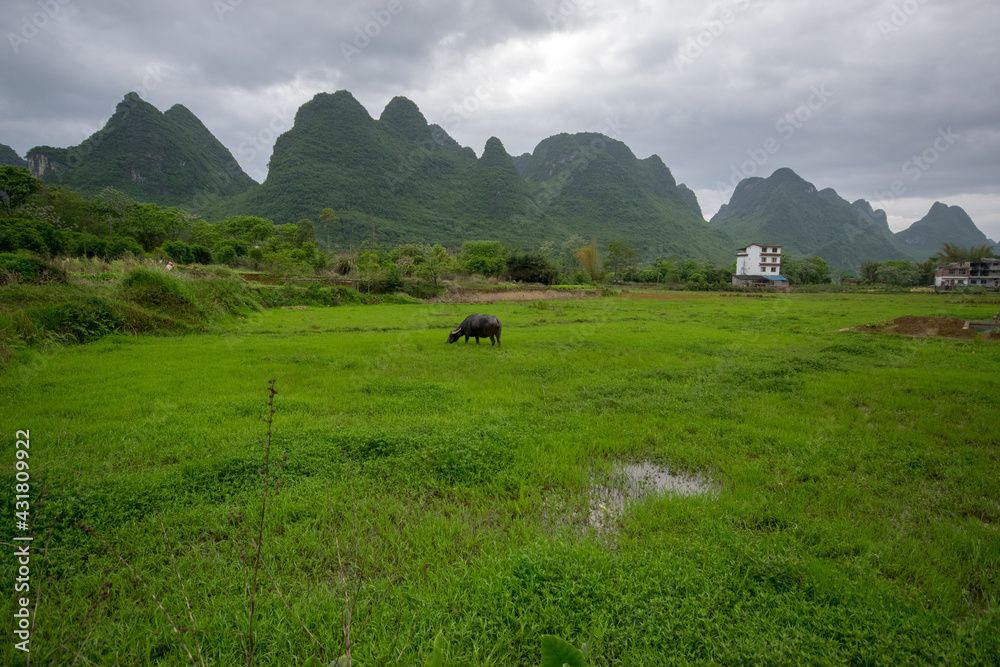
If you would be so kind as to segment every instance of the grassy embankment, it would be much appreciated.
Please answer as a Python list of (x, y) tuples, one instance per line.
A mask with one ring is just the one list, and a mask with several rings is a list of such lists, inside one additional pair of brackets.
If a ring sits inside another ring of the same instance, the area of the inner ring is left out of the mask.
[[(842, 332), (837, 329), (910, 314), (987, 318), (997, 305), (935, 295), (783, 295), (764, 298), (683, 294), (672, 300), (620, 298), (471, 307), (498, 315), (504, 325), (503, 348), (444, 343), (447, 331), (473, 310), (456, 304), (396, 305), (257, 312), (206, 335), (154, 338), (111, 336), (86, 345), (23, 353), (0, 377), (6, 451), (12, 464), (14, 429), (31, 429), (33, 500), (45, 495), (36, 523), (34, 575), (39, 604), (34, 646), (37, 663), (73, 661), (71, 649), (97, 664), (191, 664), (162, 611), (117, 558), (102, 547), (104, 539), (139, 573), (179, 626), (192, 626), (175, 569), (183, 578), (197, 632), (182, 633), (197, 660), (199, 648), (208, 664), (241, 664), (249, 603), (250, 528), (259, 514), (267, 379), (277, 378), (271, 480), (281, 480), (280, 492), (268, 500), (256, 633), (259, 665), (295, 665), (312, 653), (329, 661), (342, 653), (345, 591), (357, 591), (351, 628), (353, 657), (362, 665), (417, 663), (443, 629), (448, 664), (537, 664), (540, 635), (551, 632), (577, 643), (596, 636), (592, 665), (712, 662), (919, 664), (994, 664), (1000, 649), (1000, 502), (999, 345)], [(708, 475), (719, 485), (715, 496), (649, 498), (632, 507), (603, 534), (585, 526), (589, 487), (620, 463), (644, 460)], [(11, 560), (5, 558), (4, 587), (13, 591)]]

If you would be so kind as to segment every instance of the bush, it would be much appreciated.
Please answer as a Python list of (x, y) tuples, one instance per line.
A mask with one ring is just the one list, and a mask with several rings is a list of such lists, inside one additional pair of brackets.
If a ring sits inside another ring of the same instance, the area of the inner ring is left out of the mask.
[(48, 332), (54, 332), (79, 342), (86, 342), (121, 330), (122, 322), (115, 315), (109, 302), (100, 297), (91, 297), (82, 302), (76, 303), (67, 303), (33, 309), (29, 311), (29, 316), (37, 329)]
[(538, 283), (550, 285), (555, 282), (559, 274), (558, 269), (541, 252), (534, 252), (520, 253), (514, 252), (507, 258), (507, 270), (510, 279), (516, 281)]
[(396, 264), (390, 263), (380, 271), (378, 277), (371, 282), (371, 292), (378, 294), (388, 294), (397, 292), (403, 289), (403, 285), (399, 268)]
[(117, 235), (113, 240), (87, 233), (67, 232), (64, 247), (65, 251), (74, 256), (81, 257), (111, 259), (131, 256), (142, 257), (145, 253), (141, 246), (132, 236)]
[(441, 295), (445, 291), (446, 287), (442, 284), (435, 284), (428, 282), (406, 282), (403, 286), (403, 291), (410, 296), (420, 299), (427, 299), (434, 298)]
[(189, 245), (181, 241), (165, 241), (161, 246), (161, 248), (168, 258), (178, 263), (189, 264), (195, 261), (192, 249)]
[(64, 271), (29, 253), (22, 252), (20, 253), (0, 253), (0, 268), (10, 274), (17, 274), (21, 279), (32, 282), (45, 282), (51, 279), (66, 280)]
[(19, 250), (27, 250), (42, 254), (49, 253), (48, 245), (39, 229), (29, 221), (15, 219), (13, 220), (0, 220), (0, 252), (15, 252)]
[(478, 274), (487, 277), (502, 275), (507, 267), (507, 248), (499, 241), (468, 241), (463, 244), (460, 257), (463, 270), (471, 274)]
[(135, 267), (121, 281), (120, 288), (123, 298), (147, 306), (194, 306), (195, 302), (190, 290), (180, 279), (168, 274), (150, 270), (142, 267)]
[(127, 236), (119, 236), (106, 245), (107, 258), (120, 258), (128, 256), (139, 257), (145, 254), (141, 246), (133, 237)]

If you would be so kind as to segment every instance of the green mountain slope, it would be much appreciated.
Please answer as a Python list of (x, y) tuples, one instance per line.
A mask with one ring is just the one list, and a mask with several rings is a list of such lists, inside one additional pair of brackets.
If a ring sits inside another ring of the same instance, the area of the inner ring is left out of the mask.
[(833, 268), (855, 270), (866, 260), (884, 260), (905, 258), (904, 254), (884, 233), (880, 225), (864, 220), (857, 209), (830, 189), (820, 191), (789, 169), (781, 168), (767, 178), (756, 177), (745, 179), (738, 184), (730, 201), (712, 218), (711, 223), (727, 233), (740, 245), (754, 242), (784, 245), (784, 251), (796, 256), (820, 256)]
[(27, 168), (27, 161), (20, 157), (15, 150), (8, 146), (0, 143), (0, 165), (7, 165), (24, 168)]
[(910, 256), (922, 261), (933, 255), (941, 249), (942, 243), (946, 242), (963, 247), (977, 246), (984, 244), (994, 245), (975, 224), (965, 211), (960, 206), (949, 206), (936, 201), (925, 216), (894, 236), (899, 244)]
[(105, 126), (78, 146), (67, 148), (37, 147), (30, 150), (27, 156), (28, 167), (35, 176), (49, 183), (77, 188), (90, 196), (109, 186), (119, 189), (137, 200), (162, 204), (198, 207), (217, 197), (229, 197), (246, 191), (255, 184), (234, 159), (232, 155), (190, 111), (181, 105), (175, 105), (163, 113), (144, 101), (135, 93), (128, 93)]
[(640, 161), (624, 143), (598, 133), (557, 134), (540, 142), (531, 155), (521, 155), (515, 163), (530, 185), (541, 211), (564, 227), (586, 238), (595, 236), (600, 244), (616, 239), (631, 244), (643, 259), (672, 254), (727, 263), (736, 250), (727, 235), (704, 222), (694, 193), (684, 185), (678, 186), (670, 171), (656, 154)]
[(869, 202), (863, 199), (859, 199), (854, 202), (851, 205), (859, 215), (862, 224), (868, 226), (877, 231), (884, 237), (894, 241), (896, 236), (891, 230), (888, 224), (887, 215), (885, 211), (881, 209), (874, 209)]
[(319, 238), (334, 245), (348, 246), (372, 239), (385, 243), (421, 242), (456, 246), (469, 239), (498, 239), (518, 249), (535, 248), (547, 241), (560, 244), (575, 234), (604, 243), (615, 238), (632, 244), (644, 259), (671, 253), (724, 261), (733, 253), (733, 242), (703, 221), (694, 192), (676, 184), (669, 170), (656, 155), (639, 161), (624, 144), (596, 134), (558, 135), (540, 143), (533, 154), (511, 158), (497, 137), (488, 139), (481, 157), (456, 143), (441, 127), (429, 124), (414, 103), (402, 97), (393, 98), (376, 121), (348, 91), (318, 94), (298, 110), (293, 127), (277, 139), (266, 180), (260, 186), (211, 209), (214, 219), (237, 213), (260, 215), (284, 224), (306, 217), (316, 221), (322, 208), (336, 209), (341, 222), (318, 229)]

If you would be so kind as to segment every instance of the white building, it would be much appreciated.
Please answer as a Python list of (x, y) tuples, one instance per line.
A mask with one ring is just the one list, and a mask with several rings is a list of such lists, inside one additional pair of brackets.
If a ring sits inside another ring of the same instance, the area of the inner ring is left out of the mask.
[(788, 287), (787, 280), (780, 274), (782, 246), (770, 244), (758, 244), (754, 243), (738, 250), (736, 260), (736, 271), (733, 277), (732, 285), (744, 286), (746, 285), (761, 286)]

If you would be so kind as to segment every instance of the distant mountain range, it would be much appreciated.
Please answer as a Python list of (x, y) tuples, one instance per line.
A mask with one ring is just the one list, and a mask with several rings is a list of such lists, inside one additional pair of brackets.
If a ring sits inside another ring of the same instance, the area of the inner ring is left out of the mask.
[(997, 245), (982, 233), (961, 207), (935, 203), (926, 216), (895, 235), (889, 228), (885, 211), (873, 209), (870, 203), (862, 199), (849, 203), (830, 188), (820, 190), (787, 168), (781, 168), (767, 178), (746, 178), (738, 184), (728, 204), (723, 206), (711, 221), (740, 245), (755, 242), (783, 244), (785, 251), (799, 256), (816, 255), (824, 258), (832, 268), (856, 269), (862, 261), (900, 259), (926, 260), (940, 249), (944, 241), (964, 247), (983, 244)]
[[(861, 199), (850, 204), (831, 189), (819, 190), (786, 167), (765, 178), (746, 178), (738, 184), (730, 200), (707, 224), (694, 192), (678, 183), (658, 155), (639, 160), (624, 143), (597, 133), (559, 134), (541, 141), (532, 152), (512, 158), (497, 137), (489, 138), (480, 157), (451, 138), (440, 126), (429, 124), (415, 104), (404, 97), (393, 98), (376, 121), (348, 91), (319, 94), (299, 108), (292, 128), (277, 138), (264, 183), (256, 184), (194, 114), (179, 104), (162, 113), (133, 93), (127, 94), (103, 129), (72, 148), (35, 147), (23, 159), (7, 146), (0, 145), (0, 163), (28, 167), (36, 177), (92, 195), (111, 185), (138, 200), (182, 206), (213, 221), (235, 214), (259, 215), (284, 224), (308, 217), (317, 223), (320, 238), (335, 246), (354, 246), (372, 238), (381, 243), (440, 243), (454, 247), (469, 239), (498, 239), (522, 250), (548, 243), (558, 246), (573, 238), (623, 241), (633, 246), (644, 260), (672, 254), (728, 264), (739, 246), (754, 242), (781, 244), (793, 256), (821, 255), (833, 268), (856, 270), (864, 260), (925, 259), (947, 242), (962, 246), (991, 243), (961, 208), (935, 203), (926, 216), (896, 235), (890, 230), (885, 213)], [(323, 224), (318, 217), (324, 208), (334, 208), (340, 222)]]
[(241, 212), (268, 217), (278, 222), (293, 222), (305, 216), (315, 220), (323, 208), (335, 208), (342, 222), (322, 228), (319, 234), (333, 244), (352, 245), (373, 237), (382, 242), (439, 242), (452, 247), (473, 239), (499, 239), (516, 248), (534, 248), (548, 241), (558, 245), (575, 235), (605, 243), (613, 239), (626, 240), (646, 259), (673, 253), (724, 262), (732, 253), (732, 242), (704, 221), (693, 192), (677, 184), (668, 169), (656, 155), (640, 161), (624, 143), (596, 134), (557, 135), (539, 143), (534, 152), (512, 159), (498, 138), (489, 138), (479, 159), (471, 148), (463, 148), (439, 126), (429, 124), (413, 102), (400, 96), (390, 101), (376, 121), (348, 91), (317, 95), (298, 110), (292, 129), (278, 137), (264, 183), (210, 209), (212, 218)]
[(192, 112), (178, 104), (163, 113), (130, 92), (117, 106), (116, 110), (103, 128), (77, 146), (68, 148), (34, 147), (26, 156), (28, 167), (35, 176), (53, 184), (76, 188), (88, 195), (95, 195), (109, 185), (138, 200), (189, 207), (245, 192), (255, 184), (226, 149)]

